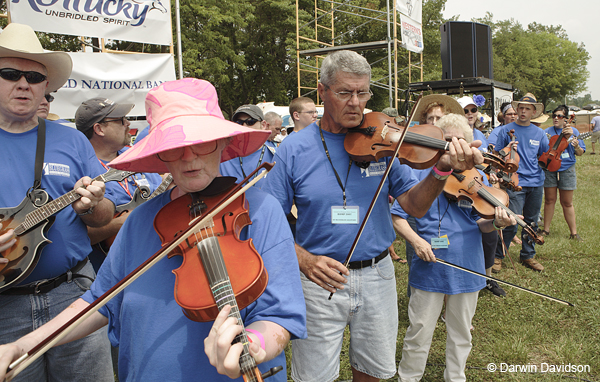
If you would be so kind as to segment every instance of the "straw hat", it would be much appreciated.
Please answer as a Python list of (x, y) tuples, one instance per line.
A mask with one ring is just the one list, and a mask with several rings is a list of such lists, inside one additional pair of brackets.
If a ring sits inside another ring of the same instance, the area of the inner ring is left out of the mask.
[(533, 94), (529, 93), (527, 93), (518, 101), (512, 101), (512, 106), (515, 111), (517, 110), (519, 104), (529, 104), (534, 106), (536, 110), (536, 112), (532, 117), (532, 119), (539, 117), (543, 114), (544, 110), (544, 105), (541, 103), (537, 102), (537, 100)]
[(145, 103), (146, 117), (150, 125), (148, 135), (141, 141), (109, 163), (109, 166), (122, 170), (140, 172), (168, 172), (166, 165), (155, 154), (172, 149), (228, 138), (233, 138), (222, 152), (221, 162), (238, 157), (247, 156), (260, 148), (270, 135), (271, 131), (253, 129), (225, 120), (219, 107), (217, 94), (213, 85), (203, 79), (185, 78), (181, 80), (166, 82), (148, 92)]
[(542, 114), (542, 115), (536, 118), (530, 120), (531, 123), (537, 123), (541, 124), (547, 121), (549, 117), (547, 114)]
[(464, 116), (464, 112), (463, 109), (455, 99), (449, 96), (445, 95), (435, 94), (423, 96), (418, 104), (414, 114), (413, 120), (416, 121), (421, 120), (422, 115), (425, 111), (432, 103), (436, 103), (444, 106), (446, 113), (458, 114)]
[(40, 42), (32, 28), (24, 24), (10, 23), (0, 34), (0, 58), (7, 58), (11, 57), (27, 59), (37, 62), (45, 66), (48, 72), (46, 94), (60, 89), (68, 79), (72, 70), (72, 61), (70, 56), (64, 52), (54, 52), (44, 51)]

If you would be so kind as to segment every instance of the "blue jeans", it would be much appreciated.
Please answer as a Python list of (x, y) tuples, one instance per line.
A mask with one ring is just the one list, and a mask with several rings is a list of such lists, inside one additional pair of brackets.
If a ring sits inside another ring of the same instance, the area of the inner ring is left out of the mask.
[[(46, 381), (62, 381), (66, 382), (79, 381), (91, 381), (113, 382), (114, 378), (109, 343), (105, 327), (82, 339), (65, 344), (51, 349), (21, 372), (13, 381), (41, 382)], [(0, 295), (0, 344), (12, 342), (45, 324), (69, 306), (89, 288), (91, 281), (85, 278), (76, 278), (70, 282), (66, 282), (47, 293), (36, 295)], [(77, 273), (87, 275), (92, 278), (95, 276), (92, 266), (89, 262)]]
[[(543, 186), (538, 187), (523, 187), (521, 191), (517, 191), (506, 190), (509, 196), (509, 209), (515, 213), (524, 216), (523, 220), (537, 232), (537, 223), (543, 199)], [(520, 259), (532, 259), (535, 255), (535, 243), (526, 232), (522, 229), (521, 234), (522, 245), (520, 255)], [(517, 232), (518, 225), (507, 226), (503, 231), (503, 241), (508, 251), (508, 249), (512, 240)], [(499, 240), (496, 249), (496, 257), (502, 259), (504, 256), (502, 245), (502, 241)]]

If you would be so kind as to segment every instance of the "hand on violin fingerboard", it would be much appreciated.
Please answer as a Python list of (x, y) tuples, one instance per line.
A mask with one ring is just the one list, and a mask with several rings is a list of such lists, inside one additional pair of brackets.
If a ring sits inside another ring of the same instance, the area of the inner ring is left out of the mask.
[(439, 160), (437, 166), (440, 171), (448, 171), (451, 169), (458, 171), (462, 171), (470, 169), (478, 164), (482, 164), (484, 160), (482, 153), (478, 148), (482, 143), (481, 141), (477, 140), (469, 144), (463, 139), (459, 139), (453, 137), (448, 150)]

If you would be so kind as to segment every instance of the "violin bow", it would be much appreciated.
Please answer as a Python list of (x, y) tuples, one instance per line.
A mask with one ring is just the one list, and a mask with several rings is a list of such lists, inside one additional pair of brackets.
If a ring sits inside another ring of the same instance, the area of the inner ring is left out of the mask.
[[(402, 132), (393, 156), (382, 177), (374, 196), (362, 222), (357, 234), (346, 258), (343, 264), (347, 269), (349, 264), (364, 229), (382, 189), (391, 169), (395, 159), (398, 155), (398, 153), (403, 142), (409, 127), (413, 119), (415, 111), (417, 110), (419, 102), (420, 102), (423, 94), (420, 94), (412, 110), (408, 121)], [(328, 298), (330, 301), (334, 293), (335, 292), (331, 292)], [(387, 126), (383, 127), (387, 129)]]
[(477, 272), (471, 270), (463, 267), (438, 258), (436, 258), (436, 262), (439, 262), (443, 264), (466, 272), (475, 275), (504, 284), (523, 291), (557, 302), (569, 306), (574, 307), (574, 304), (542, 293), (531, 290), (503, 280), (499, 279)]
[[(211, 219), (266, 175), (273, 167), (275, 163), (263, 163), (235, 187), (201, 218), (199, 217), (190, 223), (190, 225), (179, 237), (163, 247), (120, 281), (58, 329), (26, 353), (9, 365), (5, 381), (10, 381), (24, 369), (66, 336), (77, 326), (102, 307), (134, 281), (155, 265), (159, 261), (175, 249), (188, 238), (190, 233), (203, 226), (207, 220)], [(262, 168), (266, 170), (257, 174), (255, 178), (249, 181)], [(242, 187), (244, 183), (250, 181), (247, 185)]]

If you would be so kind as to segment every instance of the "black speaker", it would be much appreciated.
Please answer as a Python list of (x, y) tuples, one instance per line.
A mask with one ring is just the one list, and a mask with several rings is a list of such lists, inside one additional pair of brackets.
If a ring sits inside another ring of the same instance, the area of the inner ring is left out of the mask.
[(441, 37), (442, 80), (466, 77), (485, 77), (489, 79), (493, 79), (493, 66), (491, 34), (491, 30), (488, 25), (470, 22), (448, 21), (440, 27)]

